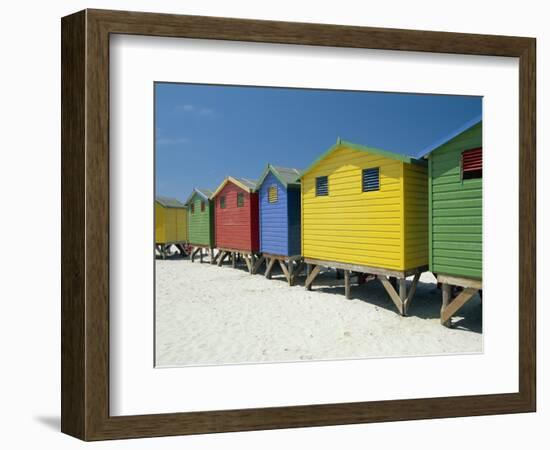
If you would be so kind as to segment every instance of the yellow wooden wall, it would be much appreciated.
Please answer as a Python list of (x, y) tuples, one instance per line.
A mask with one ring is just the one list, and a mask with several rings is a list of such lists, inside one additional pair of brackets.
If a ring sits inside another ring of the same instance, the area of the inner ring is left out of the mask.
[[(330, 154), (302, 178), (302, 253), (304, 257), (329, 261), (333, 261), (399, 270), (404, 267), (402, 220), (403, 216), (402, 179), (403, 162), (393, 159), (345, 148), (339, 148)], [(362, 192), (362, 169), (380, 167), (380, 191)], [(315, 197), (315, 178), (319, 176), (328, 176), (329, 196)]]
[(187, 214), (185, 208), (168, 208), (164, 207), (158, 203), (155, 203), (155, 242), (160, 243), (183, 242), (187, 241), (187, 235), (188, 231), (187, 222)]
[(165, 212), (166, 208), (163, 207), (156, 202), (155, 203), (155, 243), (162, 243), (166, 242)]
[[(428, 226), (427, 169), (422, 166), (407, 163), (373, 153), (368, 153), (346, 148), (339, 148), (322, 160), (302, 178), (302, 255), (307, 258), (363, 265), (398, 270), (408, 270), (428, 263)], [(362, 192), (362, 169), (380, 168), (380, 191)], [(319, 176), (328, 176), (329, 196), (315, 196), (315, 179)]]

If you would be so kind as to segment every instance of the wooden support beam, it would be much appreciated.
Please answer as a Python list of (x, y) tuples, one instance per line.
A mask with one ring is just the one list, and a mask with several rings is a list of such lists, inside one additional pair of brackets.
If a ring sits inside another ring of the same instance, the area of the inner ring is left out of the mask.
[(236, 266), (236, 254), (235, 252), (231, 252), (231, 262), (232, 268), (235, 268)]
[(243, 255), (243, 258), (247, 266), (249, 273), (252, 273), (252, 263), (248, 256), (249, 255)]
[(284, 261), (280, 259), (278, 259), (279, 264), (288, 283), (290, 284), (291, 280), (289, 272), (286, 266)]
[(420, 273), (416, 273), (418, 274), (415, 274), (407, 295), (407, 297), (404, 303), (404, 315), (407, 315), (408, 311), (408, 309), (411, 303), (413, 298), (419, 281), (420, 275)]
[(200, 250), (199, 255), (200, 253), (200, 262), (202, 265), (203, 261), (203, 249), (201, 246)]
[(250, 264), (251, 262), (249, 269), (250, 274), (253, 274), (253, 269), (255, 265), (256, 257), (257, 256), (253, 253), (251, 253), (250, 256)]
[(442, 283), (442, 304), (440, 314), (440, 318), (442, 326), (450, 327), (451, 323), (450, 319), (443, 320), (443, 315), (449, 304), (451, 300), (451, 292), (452, 288), (450, 284)]
[(211, 258), (211, 264), (216, 264), (219, 257), (220, 257), (221, 253), (221, 251), (216, 251), (218, 252), (214, 253), (214, 249), (212, 249), (211, 252), (212, 257)]
[(428, 266), (421, 266), (403, 271), (391, 270), (378, 267), (374, 267), (363, 265), (345, 263), (333, 261), (326, 261), (309, 258), (305, 258), (305, 262), (309, 264), (346, 270), (350, 270), (356, 272), (368, 273), (376, 275), (387, 276), (392, 276), (398, 278), (402, 278), (413, 275), (419, 272), (421, 273), (428, 270)]
[(292, 284), (290, 285), (294, 285), (296, 281), (296, 279), (301, 273), (304, 268), (305, 265), (304, 265), (303, 261), (300, 261), (297, 266), (295, 270), (293, 271), (292, 280)]
[(481, 290), (482, 288), (482, 280), (477, 280), (466, 278), (449, 276), (447, 275), (439, 274), (437, 277), (437, 282), (444, 283), (456, 286), (461, 286), (466, 288), (469, 287), (475, 288)]
[(225, 251), (221, 251), (220, 250), (221, 254), (219, 257), (217, 265), (220, 266), (221, 266), (224, 260), (229, 254), (229, 252)]
[(293, 277), (295, 267), (295, 263), (291, 258), (288, 262), (288, 268), (289, 276), (288, 283), (289, 281), (289, 286), (293, 286), (294, 284), (294, 275)]
[(253, 267), (252, 273), (255, 274), (256, 274), (258, 270), (261, 265), (265, 260), (265, 256), (261, 255), (256, 261)]
[(386, 276), (378, 276), (379, 279), (388, 293), (391, 299), (394, 303), (400, 314), (403, 314), (403, 304), (400, 297), (395, 289), (391, 283)]
[(267, 265), (265, 273), (265, 276), (267, 279), (271, 279), (271, 272), (276, 261), (276, 259), (272, 257), (270, 259), (268, 256), (267, 261)]
[(401, 315), (405, 315), (406, 313), (404, 306), (407, 298), (407, 294), (406, 279), (404, 278), (400, 278), (399, 281), (399, 296), (402, 306), (401, 311)]
[(312, 284), (314, 280), (320, 272), (321, 266), (317, 265), (315, 265), (311, 271), (306, 279), (305, 283), (305, 287), (307, 290), (311, 290)]
[(350, 271), (348, 270), (344, 270), (345, 290), (345, 295), (347, 299), (351, 299), (351, 290), (350, 275)]
[(209, 248), (210, 264), (215, 264), (215, 259), (214, 250), (213, 248)]
[(196, 248), (193, 248), (191, 255), (191, 262), (194, 262), (195, 257), (197, 253), (200, 249), (199, 247), (194, 247)]
[[(442, 307), (441, 318), (441, 323), (444, 324), (447, 322), (450, 322), (451, 317), (467, 302), (477, 293), (478, 289), (471, 287), (467, 287), (453, 300), (449, 303), (447, 305), (444, 309)], [(449, 287), (450, 290), (450, 285), (445, 285)]]

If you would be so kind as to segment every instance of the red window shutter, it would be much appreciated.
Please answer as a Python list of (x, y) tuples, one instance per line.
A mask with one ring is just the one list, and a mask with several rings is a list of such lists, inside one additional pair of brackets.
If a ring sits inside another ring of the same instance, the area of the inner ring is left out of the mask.
[(480, 172), (482, 171), (482, 148), (478, 148), (469, 150), (462, 153), (462, 163), (463, 173)]

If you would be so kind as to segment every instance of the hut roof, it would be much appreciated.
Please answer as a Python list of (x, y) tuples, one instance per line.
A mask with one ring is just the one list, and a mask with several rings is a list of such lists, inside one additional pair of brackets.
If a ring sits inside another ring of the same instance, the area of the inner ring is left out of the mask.
[(168, 208), (185, 208), (185, 205), (179, 201), (177, 199), (168, 197), (160, 196), (156, 196), (154, 200), (162, 206)]
[(331, 147), (317, 158), (310, 166), (301, 173), (300, 178), (302, 178), (305, 174), (309, 172), (318, 164), (336, 150), (343, 148), (347, 148), (362, 152), (376, 154), (389, 158), (411, 164), (412, 163), (418, 163), (423, 165), (426, 163), (411, 156), (406, 155), (387, 150), (367, 146), (343, 140), (339, 137), (336, 144)]
[(451, 132), (452, 133), (447, 134), (430, 145), (418, 153), (417, 156), (418, 158), (426, 157), (433, 151), (447, 142), (476, 125), (482, 122), (482, 116), (478, 115), (464, 123), (459, 127)]
[(270, 172), (286, 187), (291, 186), (296, 186), (300, 185), (300, 170), (293, 168), (287, 168), (268, 164), (262, 175), (258, 181), (257, 186), (259, 187), (264, 181), (267, 176)]
[(213, 193), (210, 189), (202, 188), (194, 188), (189, 197), (187, 198), (186, 203), (187, 205), (195, 194), (195, 193), (205, 200), (209, 200)]
[(242, 189), (250, 193), (255, 192), (257, 185), (255, 181), (245, 178), (239, 178), (228, 176), (222, 182), (217, 188), (211, 195), (210, 198), (215, 197), (223, 188), (228, 182), (231, 182), (238, 186)]

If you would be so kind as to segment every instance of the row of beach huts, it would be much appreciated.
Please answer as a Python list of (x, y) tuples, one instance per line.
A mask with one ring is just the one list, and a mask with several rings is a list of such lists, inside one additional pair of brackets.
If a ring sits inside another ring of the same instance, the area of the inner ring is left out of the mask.
[[(321, 155), (305, 171), (269, 165), (257, 181), (229, 176), (214, 190), (195, 188), (185, 203), (157, 196), (155, 206), (156, 250), (162, 255), (171, 244), (184, 251), (189, 248), (191, 261), (208, 253), (212, 264), (244, 262), (252, 275), (261, 270), (269, 279), (275, 264), (279, 266), (291, 286), (300, 275), (305, 276), (305, 286), (308, 291), (322, 268), (331, 268), (344, 277), (345, 295), (350, 299), (352, 281), (361, 284), (376, 279), (380, 280), (400, 314), (405, 315), (414, 295), (421, 273), (429, 270), (435, 275), (442, 288), (441, 323), (449, 327), (451, 317), (482, 288), (482, 122), (479, 116), (428, 148), (417, 158), (341, 140)], [(405, 279), (412, 276), (412, 283)]]

